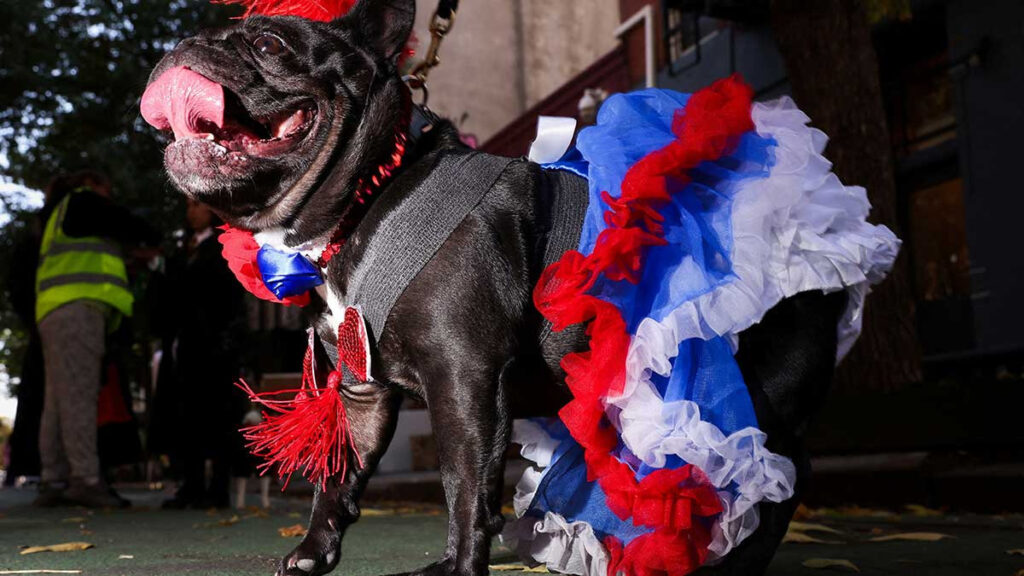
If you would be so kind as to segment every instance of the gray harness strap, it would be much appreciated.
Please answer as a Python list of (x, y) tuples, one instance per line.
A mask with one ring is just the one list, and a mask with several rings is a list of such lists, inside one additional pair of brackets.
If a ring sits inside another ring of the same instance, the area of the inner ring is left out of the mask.
[[(577, 249), (582, 231), (584, 221), (589, 203), (589, 192), (587, 180), (565, 170), (544, 171), (551, 178), (550, 183), (551, 198), (550, 198), (547, 218), (549, 226), (542, 262), (544, 270), (559, 259), (567, 251)], [(544, 319), (538, 342), (543, 343), (551, 333), (552, 329), (551, 323)]]
[(403, 199), (401, 209), (392, 210), (380, 220), (371, 242), (379, 249), (368, 249), (350, 277), (346, 292), (361, 309), (370, 335), (375, 342), (379, 340), (391, 310), (406, 288), (441, 247), (450, 235), (487, 194), (505, 169), (514, 159), (473, 152), (440, 155), (434, 170)]

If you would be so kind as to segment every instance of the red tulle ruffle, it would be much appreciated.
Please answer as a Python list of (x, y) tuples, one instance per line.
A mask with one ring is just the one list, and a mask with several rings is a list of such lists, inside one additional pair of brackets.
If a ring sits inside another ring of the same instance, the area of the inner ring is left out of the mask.
[(574, 398), (559, 413), (574, 439), (583, 447), (590, 481), (597, 481), (606, 495), (608, 508), (623, 519), (632, 518), (634, 524), (655, 528), (653, 532), (634, 539), (625, 549), (613, 536), (604, 540), (612, 558), (608, 576), (681, 576), (701, 567), (706, 557), (712, 517), (723, 511), (715, 490), (700, 470), (688, 464), (678, 469), (656, 471), (637, 483), (633, 470), (611, 454), (618, 443), (618, 435), (605, 416), (603, 399), (622, 392), (625, 380), (625, 362), (630, 340), (622, 315), (614, 305), (588, 293), (600, 276), (612, 281), (638, 282), (647, 247), (665, 244), (659, 211), (670, 199), (668, 181), (677, 189), (688, 181), (688, 171), (705, 161), (715, 160), (725, 154), (742, 134), (754, 128), (750, 113), (752, 90), (736, 77), (730, 77), (694, 94), (672, 124), (677, 140), (641, 159), (626, 172), (619, 199), (602, 194), (609, 208), (604, 215), (608, 227), (599, 234), (593, 252), (586, 256), (572, 250), (545, 270), (534, 292), (534, 304), (557, 331), (579, 322), (588, 322), (589, 351), (567, 355), (561, 363)]

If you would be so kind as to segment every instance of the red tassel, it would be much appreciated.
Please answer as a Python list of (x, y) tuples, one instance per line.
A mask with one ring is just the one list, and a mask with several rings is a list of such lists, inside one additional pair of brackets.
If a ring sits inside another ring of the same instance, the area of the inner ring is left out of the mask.
[[(242, 380), (237, 385), (247, 393), (252, 401), (264, 407), (263, 422), (241, 429), (251, 453), (265, 460), (259, 467), (261, 474), (276, 466), (279, 476), (284, 479), (286, 488), (292, 474), (299, 472), (312, 482), (323, 487), (327, 479), (338, 474), (346, 475), (349, 449), (353, 452), (357, 465), (362, 468), (361, 458), (354, 443), (340, 391), (342, 376), (340, 371), (330, 372), (326, 387), (316, 386), (312, 346), (307, 351), (303, 364), (303, 381), (301, 389), (256, 393)], [(294, 399), (276, 401), (275, 396), (295, 393)]]

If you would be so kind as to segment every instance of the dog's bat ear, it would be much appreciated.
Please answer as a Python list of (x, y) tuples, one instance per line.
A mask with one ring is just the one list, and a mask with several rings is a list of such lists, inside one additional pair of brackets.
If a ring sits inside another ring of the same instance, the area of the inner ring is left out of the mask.
[(388, 59), (397, 57), (405, 48), (413, 29), (415, 18), (415, 0), (360, 0), (346, 18), (353, 25), (357, 26), (366, 40), (376, 45)]

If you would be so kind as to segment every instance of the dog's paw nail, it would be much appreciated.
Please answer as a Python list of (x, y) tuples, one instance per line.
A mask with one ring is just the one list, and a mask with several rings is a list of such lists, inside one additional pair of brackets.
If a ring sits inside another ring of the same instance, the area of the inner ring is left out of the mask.
[(285, 568), (289, 570), (295, 567), (296, 565), (297, 559), (293, 556), (288, 558), (286, 564), (285, 563)]
[(316, 564), (314, 560), (310, 559), (303, 559), (297, 561), (296, 566), (301, 570), (305, 572), (311, 572)]

